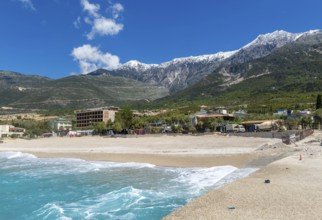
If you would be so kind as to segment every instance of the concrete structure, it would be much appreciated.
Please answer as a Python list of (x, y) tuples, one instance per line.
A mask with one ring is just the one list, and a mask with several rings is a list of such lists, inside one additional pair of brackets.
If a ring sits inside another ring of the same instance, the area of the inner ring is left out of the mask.
[(193, 126), (197, 125), (198, 121), (201, 121), (213, 118), (219, 118), (217, 119), (221, 118), (225, 121), (231, 121), (235, 119), (234, 115), (230, 114), (221, 114), (212, 113), (208, 114), (197, 114), (191, 117), (191, 122)]
[(277, 130), (279, 126), (282, 122), (282, 120), (254, 120), (250, 121), (246, 121), (239, 123), (245, 126), (246, 130), (250, 132), (259, 131), (266, 131)]
[(50, 123), (53, 130), (59, 131), (66, 130), (70, 130), (72, 127), (72, 122), (69, 120), (61, 118), (57, 118), (52, 120), (51, 119)]
[(82, 111), (77, 111), (76, 114), (76, 127), (79, 128), (86, 128), (96, 123), (102, 122), (106, 123), (110, 119), (113, 123), (115, 119), (115, 114), (118, 110), (118, 108), (114, 107), (107, 107), (109, 108), (104, 108), (90, 109)]
[(228, 113), (226, 109), (219, 109), (215, 111), (217, 112), (215, 113), (227, 115)]
[(12, 136), (21, 137), (24, 135), (25, 131), (25, 130), (26, 129), (22, 128), (15, 127), (11, 125), (0, 125), (0, 137), (8, 137)]

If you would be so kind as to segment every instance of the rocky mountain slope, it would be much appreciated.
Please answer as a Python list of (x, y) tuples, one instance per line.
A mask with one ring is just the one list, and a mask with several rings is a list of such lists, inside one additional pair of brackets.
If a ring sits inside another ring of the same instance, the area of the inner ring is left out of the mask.
[(198, 101), (215, 103), (220, 103), (224, 105), (235, 105), (246, 104), (260, 106), (292, 107), (296, 105), (302, 105), (307, 108), (311, 107), (309, 103), (314, 103), (318, 93), (322, 91), (322, 33), (318, 31), (312, 31), (297, 37), (294, 41), (275, 50), (270, 54), (264, 57), (243, 63), (231, 64), (217, 68), (215, 71), (194, 85), (171, 96), (159, 101), (161, 103), (182, 103), (194, 101)]
[(275, 31), (275, 32), (262, 35), (259, 35), (255, 40), (238, 50), (227, 52), (220, 52), (215, 54), (192, 57), (178, 58), (171, 61), (159, 64), (145, 64), (138, 61), (130, 61), (120, 66), (118, 69), (111, 71), (101, 69), (91, 73), (89, 75), (110, 74), (116, 76), (121, 76), (145, 82), (146, 83), (163, 86), (167, 88), (172, 92), (179, 91), (192, 85), (211, 73), (218, 67), (233, 64), (239, 64), (243, 63), (266, 56), (273, 52), (276, 49), (293, 42), (305, 35), (314, 35), (317, 31), (313, 31), (302, 33), (291, 33), (284, 31)]

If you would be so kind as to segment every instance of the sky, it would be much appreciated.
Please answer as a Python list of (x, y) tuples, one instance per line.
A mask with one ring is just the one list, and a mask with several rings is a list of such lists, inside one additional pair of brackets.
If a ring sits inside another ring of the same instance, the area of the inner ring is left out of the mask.
[(85, 74), (98, 68), (103, 68), (111, 70), (131, 60), (137, 60), (144, 63), (153, 63), (157, 64), (181, 57), (194, 56), (216, 53), (220, 51), (230, 51), (238, 49), (249, 43), (259, 35), (279, 30), (295, 33), (318, 29), (322, 29), (322, 0), (316, 0), (151, 0), (0, 0), (0, 70), (13, 71), (28, 74), (45, 76), (56, 79), (76, 74)]

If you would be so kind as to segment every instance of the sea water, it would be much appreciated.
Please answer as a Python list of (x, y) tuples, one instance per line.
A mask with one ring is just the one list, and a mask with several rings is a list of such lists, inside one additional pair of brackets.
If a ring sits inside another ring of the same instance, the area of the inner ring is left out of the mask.
[(155, 220), (160, 219), (188, 202), (192, 199), (232, 181), (246, 176), (255, 171), (253, 168), (238, 169), (232, 166), (223, 166), (207, 168), (176, 168), (160, 167), (149, 164), (137, 163), (122, 163), (86, 161), (78, 159), (38, 158), (33, 155), (17, 152), (0, 153), (0, 219), (17, 219), (21, 220), (44, 219), (110, 219), (129, 220), (133, 219), (146, 220)]

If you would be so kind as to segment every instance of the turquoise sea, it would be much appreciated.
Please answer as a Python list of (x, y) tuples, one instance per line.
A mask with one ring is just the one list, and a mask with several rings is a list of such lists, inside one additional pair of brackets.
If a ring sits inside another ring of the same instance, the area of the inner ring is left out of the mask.
[(38, 158), (32, 155), (17, 152), (0, 153), (0, 219), (17, 220), (32, 219), (47, 220), (66, 219), (110, 219), (129, 220), (133, 219), (144, 220), (155, 220), (160, 219), (173, 211), (189, 202), (190, 200), (203, 194), (210, 190), (221, 186), (235, 180), (246, 176), (256, 170), (251, 168), (240, 169), (230, 166), (225, 166), (206, 168), (176, 168), (160, 167), (149, 164), (135, 163), (122, 163), (87, 161), (76, 159)]

